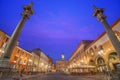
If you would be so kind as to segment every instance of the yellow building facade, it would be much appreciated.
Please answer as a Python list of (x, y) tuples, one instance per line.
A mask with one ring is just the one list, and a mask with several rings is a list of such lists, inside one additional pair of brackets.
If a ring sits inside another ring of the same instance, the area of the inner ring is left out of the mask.
[(67, 71), (68, 67), (67, 69), (68, 63), (68, 61), (64, 60), (58, 60), (60, 61), (56, 61), (56, 71), (59, 72), (67, 72), (68, 70)]
[(1, 56), (3, 52), (4, 54), (4, 50), (6, 46), (7, 42), (9, 38), (8, 34), (7, 36), (6, 33), (0, 30), (0, 56)]
[[(37, 50), (36, 48), (35, 52), (31, 51), (32, 52), (27, 51), (22, 48), (19, 47), (18, 42), (12, 52), (11, 56), (10, 57), (10, 63), (13, 64), (13, 68), (14, 68), (19, 71), (24, 70), (26, 72), (46, 72), (50, 71), (52, 66), (52, 62), (49, 61), (50, 59), (44, 52), (39, 49)], [(0, 31), (0, 60), (1, 62), (3, 58), (4, 59), (3, 57), (4, 51), (7, 45), (8, 41), (10, 37), (4, 32), (1, 30)]]
[[(13, 64), (14, 67), (12, 68), (16, 68), (16, 69), (21, 71), (22, 69), (26, 70), (27, 68), (28, 63), (30, 58), (31, 58), (31, 54), (27, 51), (25, 51), (25, 50), (21, 48), (16, 45), (16, 46), (13, 51), (10, 58), (10, 63)], [(0, 58), (3, 59), (2, 54), (4, 54), (4, 50), (5, 50), (7, 44), (10, 37), (4, 32), (1, 30), (0, 31)]]
[[(116, 67), (114, 66), (119, 63), (120, 63), (120, 58), (116, 52), (113, 46), (112, 45), (112, 44), (107, 35), (106, 32), (103, 32), (97, 39), (93, 41), (88, 45), (86, 47), (82, 47), (85, 45), (81, 43), (83, 43), (84, 42), (79, 43), (81, 44), (79, 45), (71, 56), (69, 60), (69, 66), (68, 66), (71, 71), (72, 73), (72, 71), (75, 72), (88, 72), (92, 71), (99, 72), (103, 72), (103, 70), (115, 70)], [(120, 41), (120, 19), (119, 19), (111, 26), (113, 30), (119, 41)]]

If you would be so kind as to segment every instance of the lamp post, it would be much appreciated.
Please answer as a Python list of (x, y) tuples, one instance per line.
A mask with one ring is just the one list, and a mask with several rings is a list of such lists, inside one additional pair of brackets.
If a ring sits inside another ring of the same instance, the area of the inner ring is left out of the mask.
[(33, 12), (32, 8), (33, 4), (32, 3), (27, 6), (25, 6), (23, 7), (24, 11), (22, 14), (22, 18), (18, 24), (11, 37), (5, 50), (5, 53), (4, 58), (10, 58), (12, 52), (17, 43), (18, 38), (23, 28), (24, 24), (25, 23), (27, 19), (29, 19), (31, 14), (33, 14)]
[(92, 6), (94, 7), (94, 12), (93, 16), (97, 17), (98, 18), (98, 22), (99, 20), (103, 25), (110, 40), (116, 51), (119, 56), (120, 56), (120, 43), (116, 36), (115, 35), (115, 34), (106, 20), (106, 16), (103, 14), (104, 10), (103, 8), (97, 8), (96, 6)]

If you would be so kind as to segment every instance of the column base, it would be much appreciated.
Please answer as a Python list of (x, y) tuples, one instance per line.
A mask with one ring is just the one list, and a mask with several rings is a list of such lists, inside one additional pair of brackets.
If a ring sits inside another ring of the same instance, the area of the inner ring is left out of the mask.
[(8, 58), (3, 58), (5, 59), (1, 59), (0, 62), (0, 78), (2, 79), (9, 78), (13, 78), (15, 76), (19, 77), (19, 74), (17, 70), (15, 69), (14, 69), (12, 64), (10, 64), (10, 59)]
[(0, 62), (0, 68), (13, 68), (13, 66), (14, 65), (10, 64), (10, 59), (8, 58), (3, 58), (5, 59), (1, 59)]

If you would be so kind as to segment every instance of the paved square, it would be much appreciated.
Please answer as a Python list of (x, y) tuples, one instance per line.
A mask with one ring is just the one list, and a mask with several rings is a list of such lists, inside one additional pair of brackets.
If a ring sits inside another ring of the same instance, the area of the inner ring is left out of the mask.
[(38, 75), (33, 77), (21, 79), (24, 80), (107, 80), (102, 77), (104, 76), (97, 76), (99, 75), (95, 76), (73, 76), (68, 74), (60, 73), (56, 72), (58, 73), (51, 73), (43, 75)]

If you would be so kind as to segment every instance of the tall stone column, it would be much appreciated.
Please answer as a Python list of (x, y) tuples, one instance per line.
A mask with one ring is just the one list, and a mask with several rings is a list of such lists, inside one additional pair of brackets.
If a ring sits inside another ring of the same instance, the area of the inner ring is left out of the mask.
[(120, 42), (115, 35), (114, 31), (112, 29), (106, 20), (106, 16), (103, 14), (104, 10), (103, 8), (96, 8), (96, 6), (94, 6), (94, 12), (93, 16), (97, 17), (98, 18), (98, 22), (99, 20), (103, 25), (110, 40), (118, 55), (120, 56)]
[[(1, 74), (2, 78), (7, 78), (11, 76), (12, 77), (13, 76), (17, 76), (18, 78), (21, 74), (22, 73), (18, 74), (14, 68), (15, 71), (13, 71), (12, 69), (13, 67), (12, 63), (11, 65), (10, 62), (10, 57), (12, 53), (12, 52), (16, 45), (18, 40), (18, 38), (23, 28), (24, 24), (25, 23), (28, 18), (29, 20), (30, 15), (34, 13), (33, 12), (32, 8), (33, 4), (28, 4), (30, 5), (26, 6), (23, 7), (24, 11), (22, 14), (22, 18), (18, 24), (11, 37), (8, 42), (7, 47), (6, 45), (5, 51), (2, 56), (3, 59), (0, 59), (0, 72), (2, 72), (2, 76)], [(14, 74), (10, 72), (12, 72), (12, 71), (14, 72)]]
[(30, 15), (34, 13), (33, 12), (32, 8), (33, 4), (32, 3), (27, 6), (25, 6), (23, 7), (24, 11), (22, 14), (22, 18), (18, 24), (11, 37), (10, 40), (9, 40), (4, 53), (4, 58), (10, 58), (11, 55), (14, 48), (17, 44), (18, 38), (23, 28), (24, 24), (25, 23), (28, 18), (29, 20)]

